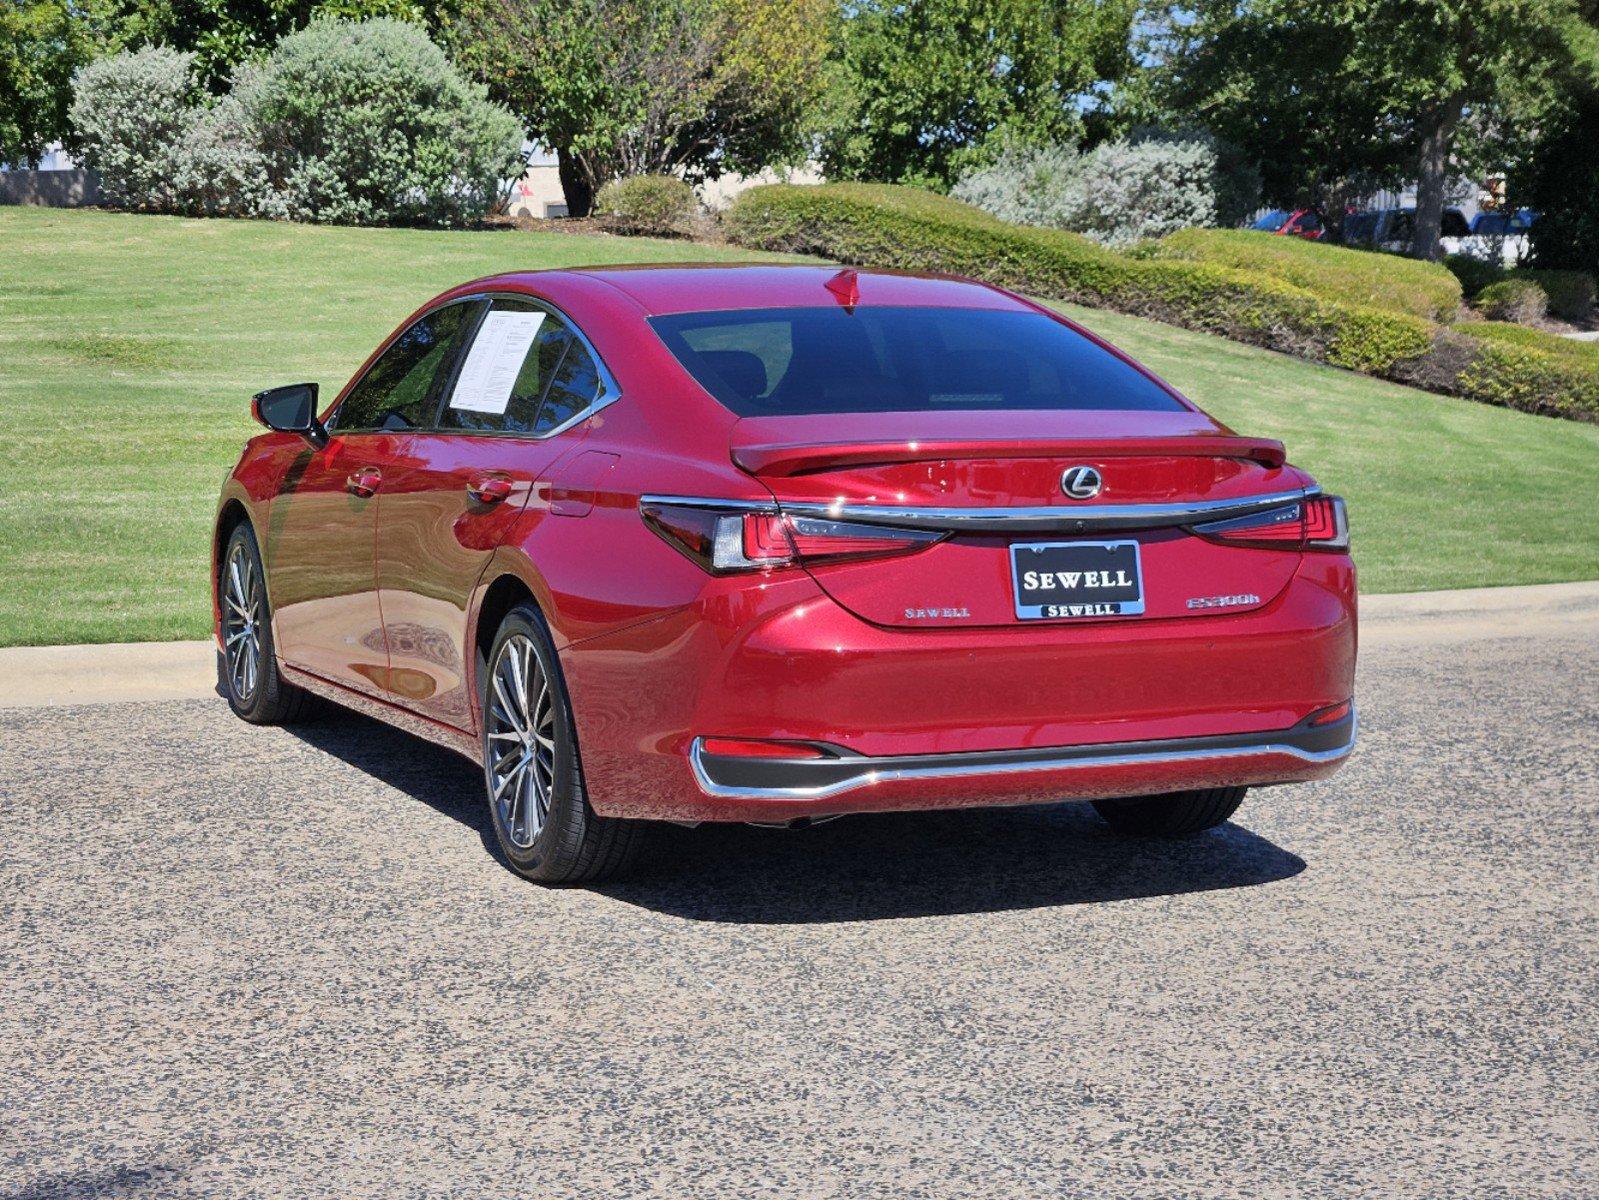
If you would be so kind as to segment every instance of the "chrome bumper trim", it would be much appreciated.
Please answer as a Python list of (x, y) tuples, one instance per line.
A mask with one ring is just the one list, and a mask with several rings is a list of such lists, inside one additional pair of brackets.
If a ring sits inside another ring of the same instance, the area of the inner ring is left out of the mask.
[[(819, 800), (889, 781), (969, 777), (1258, 757), (1283, 754), (1311, 764), (1324, 764), (1347, 757), (1355, 746), (1358, 720), (1352, 706), (1347, 742), (1324, 750), (1308, 750), (1285, 741), (1265, 741), (1233, 746), (1199, 746), (1189, 749), (1172, 749), (1170, 742), (1157, 743), (1164, 748), (1145, 752), (1126, 750), (1097, 755), (1082, 752), (1093, 747), (1064, 748), (1058, 757), (1028, 758), (1010, 762), (965, 763), (974, 755), (925, 756), (944, 761), (874, 768), (866, 756), (852, 756), (841, 761), (853, 764), (858, 757), (861, 771), (833, 782), (806, 787), (754, 787), (717, 783), (706, 770), (703, 738), (695, 737), (688, 758), (698, 785), (709, 796), (728, 799)], [(1263, 738), (1280, 738), (1290, 730), (1259, 735)], [(1201, 743), (1217, 739), (1195, 738), (1191, 741)], [(841, 760), (806, 760), (833, 764)], [(904, 758), (886, 761), (905, 764)]]

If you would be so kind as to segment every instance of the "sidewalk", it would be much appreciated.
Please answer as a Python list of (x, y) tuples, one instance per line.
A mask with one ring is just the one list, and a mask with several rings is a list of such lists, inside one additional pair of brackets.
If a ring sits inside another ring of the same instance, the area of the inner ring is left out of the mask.
[[(137, 701), (166, 701), (216, 695), (215, 651), (210, 641), (0, 648), (0, 708), (23, 708)], [(1360, 599), (1361, 647), (1367, 653), (1388, 644), (1512, 637), (1564, 629), (1599, 636), (1599, 581), (1527, 586), (1365, 596)]]

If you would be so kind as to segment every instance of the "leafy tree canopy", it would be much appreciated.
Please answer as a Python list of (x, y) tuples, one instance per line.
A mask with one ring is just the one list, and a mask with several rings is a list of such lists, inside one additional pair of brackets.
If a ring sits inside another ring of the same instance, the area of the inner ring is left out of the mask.
[(1418, 181), (1417, 253), (1426, 258), (1435, 250), (1447, 176), (1502, 166), (1507, 145), (1560, 102), (1562, 71), (1571, 60), (1571, 36), (1578, 19), (1577, 0), (1337, 0), (1309, 5), (1297, 0), (1187, 0), (1161, 9), (1146, 45), (1157, 66), (1150, 88), (1138, 98), (1158, 111), (1203, 124), (1249, 149), (1261, 164), (1267, 195), (1281, 204), (1317, 200), (1337, 222), (1347, 197), (1374, 184)]
[(155, 43), (195, 53), (195, 68), (204, 85), (219, 92), (237, 64), (270, 51), (280, 38), (306, 27), (317, 16), (356, 20), (384, 16), (419, 22), (427, 16), (431, 6), (423, 0), (89, 0), (97, 9), (94, 20), (109, 48), (132, 48)]
[(446, 38), (460, 62), (488, 84), (491, 93), (523, 118), (531, 136), (556, 151), (571, 214), (586, 215), (595, 191), (610, 178), (678, 172), (692, 179), (803, 157), (803, 122), (818, 92), (820, 68), (834, 14), (832, 0), (464, 0), (446, 23)]
[(947, 187), (967, 167), (989, 160), (1001, 145), (1075, 144), (1084, 131), (1083, 112), (1094, 89), (1122, 77), (1131, 66), (1128, 38), (1137, 0), (850, 0), (828, 68), (829, 91), (821, 143), (821, 160), (830, 177), (879, 180)]
[(66, 130), (72, 72), (92, 57), (93, 47), (88, 30), (64, 0), (0, 0), (0, 163), (33, 161)]

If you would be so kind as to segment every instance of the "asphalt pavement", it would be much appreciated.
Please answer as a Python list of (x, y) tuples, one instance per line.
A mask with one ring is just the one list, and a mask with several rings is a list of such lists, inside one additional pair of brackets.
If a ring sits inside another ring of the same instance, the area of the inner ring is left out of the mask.
[(1184, 842), (1116, 840), (1085, 806), (853, 818), (793, 833), (740, 827), (664, 831), (644, 874), (600, 889), (547, 891), (520, 881), (494, 856), (477, 774), (468, 762), (354, 715), (288, 730), (243, 726), (217, 697), (0, 710), (0, 1197), (592, 1197), (1599, 1197), (1599, 603), (1532, 620), (1473, 616), (1439, 601), (1367, 622), (1360, 685), (1361, 743), (1349, 767), (1329, 782), (1253, 792), (1231, 825)]

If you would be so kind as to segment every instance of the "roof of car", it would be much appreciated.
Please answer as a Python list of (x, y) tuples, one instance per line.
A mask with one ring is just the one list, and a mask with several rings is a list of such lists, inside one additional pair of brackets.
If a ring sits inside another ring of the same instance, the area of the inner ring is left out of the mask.
[(1017, 298), (978, 282), (955, 276), (803, 264), (643, 264), (536, 272), (514, 277), (536, 292), (555, 275), (577, 275), (602, 281), (631, 298), (650, 315), (702, 311), (838, 305), (844, 302), (853, 283), (856, 304), (863, 306), (962, 307), (1028, 311), (1028, 306)]

